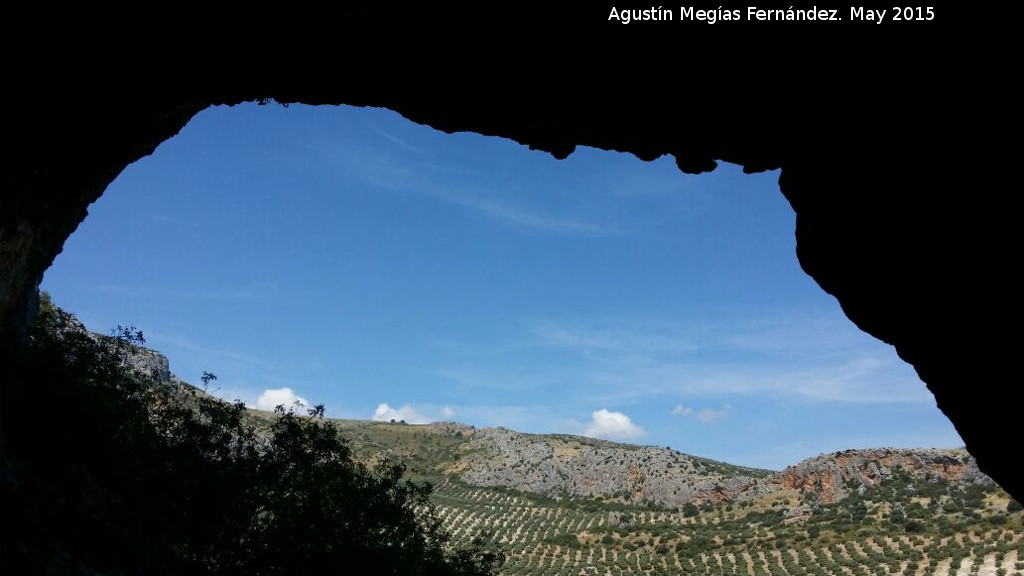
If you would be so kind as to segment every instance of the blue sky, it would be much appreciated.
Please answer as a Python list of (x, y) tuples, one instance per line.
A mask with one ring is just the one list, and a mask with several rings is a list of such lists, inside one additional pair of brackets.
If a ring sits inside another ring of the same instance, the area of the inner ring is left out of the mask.
[(129, 324), (142, 328), (150, 346), (166, 354), (176, 375), (196, 383), (204, 370), (217, 374), (217, 394), (265, 406), (296, 398), (325, 405), (330, 417), (453, 421), (536, 432), (575, 433), (648, 444), (751, 466), (779, 468), (822, 452), (872, 446), (960, 446), (962, 442), (915, 373), (890, 347), (860, 332), (844, 317), (837, 302), (802, 272), (795, 257), (794, 214), (777, 187), (778, 172), (747, 175), (731, 164), (700, 176), (681, 174), (670, 157), (645, 164), (631, 155), (581, 148), (562, 162), (507, 140), (468, 134), (446, 135), (381, 109), (256, 105), (207, 109), (152, 155), (128, 167), (106, 191), (46, 274), (42, 287), (95, 332)]

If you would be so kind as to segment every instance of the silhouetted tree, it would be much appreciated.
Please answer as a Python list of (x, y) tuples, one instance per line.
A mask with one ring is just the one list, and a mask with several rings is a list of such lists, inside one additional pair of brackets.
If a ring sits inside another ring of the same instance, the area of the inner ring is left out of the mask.
[[(141, 331), (121, 327), (109, 338), (89, 334), (67, 313), (50, 306), (41, 313), (27, 348), (2, 365), (5, 454), (2, 498), (4, 567), (13, 573), (75, 573), (265, 575), (346, 574), (490, 575), (502, 557), (481, 540), (465, 548), (454, 548), (429, 499), (433, 487), (404, 480), (404, 466), (387, 460), (370, 469), (354, 461), (348, 445), (318, 405), (302, 416), (279, 407), (268, 432), (259, 433), (241, 401), (226, 404), (189, 386), (157, 380), (132, 368), (129, 360), (143, 342)], [(217, 377), (204, 371), (204, 385)]]

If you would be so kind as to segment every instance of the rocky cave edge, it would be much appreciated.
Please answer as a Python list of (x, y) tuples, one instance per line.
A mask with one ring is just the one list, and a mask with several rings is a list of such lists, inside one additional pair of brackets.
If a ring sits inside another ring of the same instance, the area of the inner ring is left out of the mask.
[[(130, 29), (108, 23), (26, 21), (26, 36), (65, 47), (42, 56), (10, 36), (3, 40), (6, 68), (3, 192), (0, 196), (0, 336), (5, 354), (16, 349), (23, 329), (34, 313), (36, 286), (88, 209), (123, 168), (175, 135), (194, 115), (209, 106), (247, 102), (379, 106), (445, 132), (468, 131), (508, 138), (563, 159), (580, 145), (631, 153), (646, 161), (670, 154), (684, 173), (711, 171), (719, 160), (741, 165), (749, 172), (781, 168), (780, 189), (797, 213), (797, 250), (801, 266), (862, 330), (890, 344), (913, 365), (986, 474), (1022, 502), (1024, 487), (1015, 453), (1020, 436), (1010, 343), (994, 329), (1015, 320), (1017, 307), (1007, 277), (1013, 266), (1009, 213), (998, 198), (998, 168), (978, 169), (983, 161), (999, 159), (1000, 151), (989, 145), (989, 133), (1002, 124), (1010, 95), (972, 66), (965, 47), (944, 41), (948, 28), (917, 28), (915, 32), (811, 27), (758, 44), (750, 40), (751, 25), (732, 32), (709, 28), (611, 27), (602, 14), (544, 12), (544, 19), (528, 18), (531, 12), (475, 13), (473, 27), (459, 26), (433, 5), (392, 12), (367, 2), (341, 3), (341, 18), (317, 19), (306, 13), (257, 15), (253, 25), (176, 15), (163, 22), (164, 36), (149, 24)], [(829, 53), (829, 66), (813, 66), (801, 59), (810, 51)], [(978, 88), (965, 96), (948, 91), (951, 82), (972, 82)], [(906, 67), (893, 54), (917, 58)]]

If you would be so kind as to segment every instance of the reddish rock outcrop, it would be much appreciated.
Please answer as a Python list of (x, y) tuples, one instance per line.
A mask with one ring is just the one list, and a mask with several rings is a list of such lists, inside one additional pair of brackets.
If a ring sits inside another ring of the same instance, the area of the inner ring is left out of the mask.
[(785, 469), (766, 479), (767, 490), (796, 490), (817, 495), (819, 502), (834, 503), (847, 495), (851, 487), (873, 487), (890, 477), (898, 470), (902, 470), (917, 478), (939, 477), (955, 483), (984, 483), (990, 481), (978, 468), (973, 458), (964, 450), (915, 449), (884, 449), (870, 450), (852, 450), (817, 456)]

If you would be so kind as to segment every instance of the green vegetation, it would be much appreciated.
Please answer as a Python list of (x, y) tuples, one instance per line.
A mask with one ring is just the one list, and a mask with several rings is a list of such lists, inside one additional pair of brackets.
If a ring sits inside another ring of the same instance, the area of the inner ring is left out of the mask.
[[(502, 558), (480, 538), (462, 539), (464, 546), (455, 547), (431, 499), (432, 485), (405, 480), (405, 467), (384, 459), (370, 469), (354, 460), (350, 446), (318, 407), (301, 416), (281, 408), (270, 419), (254, 420), (241, 403), (225, 404), (188, 385), (160, 381), (130, 368), (144, 337), (140, 331), (121, 328), (107, 339), (84, 332), (73, 318), (46, 301), (26, 348), (3, 362), (4, 431), (2, 551), (5, 573), (190, 574), (422, 574), (481, 575), (493, 573)], [(204, 383), (216, 378), (204, 373)]]
[[(1011, 575), (1024, 569), (1024, 534), (1020, 512), (1009, 516), (995, 507), (977, 511), (982, 519), (1000, 515), (1007, 520), (996, 528), (986, 520), (974, 521), (934, 513), (931, 519), (920, 519), (921, 532), (907, 532), (904, 518), (889, 512), (900, 507), (915, 509), (910, 503), (921, 502), (920, 493), (942, 494), (947, 489), (959, 498), (973, 501), (972, 491), (978, 490), (988, 498), (1001, 495), (997, 487), (959, 489), (943, 482), (913, 488), (900, 473), (890, 481), (834, 504), (818, 504), (808, 521), (785, 524), (783, 506), (732, 505), (735, 516), (721, 519), (729, 503), (712, 506), (689, 517), (681, 511), (649, 510), (633, 506), (632, 511), (614, 513), (577, 506), (575, 498), (551, 499), (509, 490), (473, 487), (449, 478), (437, 486), (434, 497), (441, 515), (458, 539), (489, 532), (509, 556), (501, 574), (511, 575), (556, 574), (574, 576), (581, 573), (637, 575), (674, 574), (772, 576), (850, 576), (947, 574), (949, 564), (965, 561), (965, 574), (974, 566), (993, 566)], [(943, 528), (953, 526), (952, 536), (942, 534)]]
[(772, 472), (769, 470), (743, 467), (705, 458), (695, 456), (691, 456), (697, 465), (705, 471), (720, 474), (725, 477), (746, 476), (761, 478), (768, 476)]
[[(1019, 574), (1024, 566), (1024, 532), (1021, 511), (1007, 512), (1012, 501), (992, 484), (954, 484), (937, 477), (921, 478), (897, 468), (875, 487), (847, 486), (850, 496), (831, 504), (793, 492), (762, 499), (683, 506), (675, 510), (563, 496), (554, 498), (502, 488), (485, 488), (467, 485), (451, 474), (439, 484), (434, 496), (445, 522), (459, 538), (469, 538), (479, 533), (491, 533), (509, 556), (503, 575), (562, 574), (677, 574), (769, 576), (822, 576), (838, 574), (849, 576), (930, 576), (949, 573), (950, 565), (963, 566), (963, 573)], [(810, 517), (786, 523), (785, 512), (803, 502), (809, 506)]]
[(404, 463), (410, 478), (420, 481), (438, 482), (443, 479), (445, 470), (461, 457), (457, 449), (465, 442), (458, 433), (451, 434), (437, 433), (428, 426), (397, 423), (342, 420), (332, 420), (344, 436), (350, 440), (354, 459), (372, 466), (383, 457)]
[[(788, 491), (737, 501), (687, 503), (677, 508), (657, 507), (642, 499), (611, 494), (582, 498), (563, 493), (540, 495), (503, 487), (485, 488), (464, 483), (458, 472), (475, 456), (471, 429), (457, 426), (326, 420), (317, 408), (308, 415), (257, 412), (216, 401), (192, 387), (156, 382), (125, 370), (125, 353), (142, 335), (122, 329), (116, 338), (97, 341), (61, 329), (62, 313), (45, 305), (40, 325), (25, 356), (5, 365), (4, 418), (8, 450), (4, 482), (5, 522), (22, 530), (4, 535), (5, 567), (13, 573), (50, 572), (249, 574), (351, 573), (552, 575), (857, 576), (1021, 575), (1024, 571), (1024, 509), (991, 483), (956, 483), (895, 468), (876, 486), (846, 484), (847, 497), (833, 503), (813, 492)], [(696, 466), (706, 473), (758, 475), (763, 473), (698, 458)], [(612, 446), (604, 441), (556, 436), (565, 446)], [(43, 385), (48, 403), (40, 410), (31, 410)]]

